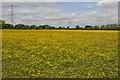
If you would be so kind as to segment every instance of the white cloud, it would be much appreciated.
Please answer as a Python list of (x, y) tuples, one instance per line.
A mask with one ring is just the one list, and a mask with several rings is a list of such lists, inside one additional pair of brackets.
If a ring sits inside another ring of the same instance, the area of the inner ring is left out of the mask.
[(108, 8), (117, 8), (118, 6), (118, 2), (98, 2), (97, 5), (97, 7)]
[(119, 2), (119, 0), (102, 0), (99, 2)]
[(3, 2), (2, 5), (3, 8), (7, 8), (11, 6), (12, 5), (16, 6), (14, 7), (25, 6), (33, 7), (38, 6), (43, 6), (50, 5), (59, 4), (61, 3), (51, 2)]
[(93, 0), (85, 0), (89, 2), (95, 1)]
[(113, 23), (117, 23), (118, 18), (117, 13), (118, 15), (118, 11), (116, 10), (110, 11), (112, 10), (105, 10), (107, 11), (95, 12), (97, 11), (87, 12), (79, 15), (79, 16), (81, 20), (80, 20), (82, 24), (83, 22), (83, 25), (87, 24), (96, 25), (94, 24), (98, 25), (105, 24)]
[(60, 13), (55, 15), (56, 14), (50, 15), (46, 15), (48, 16), (42, 15), (43, 16), (37, 15), (33, 16), (29, 15), (25, 16), (19, 16), (20, 18), (18, 19), (21, 19), (21, 23), (32, 24), (38, 24), (36, 25), (44, 24), (48, 24), (57, 26), (61, 25), (66, 26), (68, 26), (68, 22), (70, 18), (71, 22), (71, 27), (72, 27), (78, 24), (84, 26), (87, 24), (94, 25), (108, 24), (111, 23), (117, 23), (118, 20), (117, 11), (115, 10), (112, 11), (108, 10), (109, 11), (97, 12), (96, 11), (88, 12), (80, 14), (71, 13), (71, 14), (64, 13)]
[[(2, 0), (2, 2), (97, 2), (101, 0)], [(111, 0), (106, 0), (106, 1), (111, 1)], [(114, 0), (114, 1), (117, 1), (117, 0)], [(104, 0), (105, 1), (105, 0)]]
[[(18, 1), (18, 0), (2, 0), (2, 2), (75, 2), (75, 0), (20, 0)], [(83, 2), (83, 1), (76, 0), (76, 2)], [(85, 1), (85, 0), (84, 0)], [(87, 1), (87, 0), (86, 0)]]
[(54, 13), (58, 13), (62, 11), (61, 9), (55, 8), (34, 8), (36, 9), (32, 8), (26, 8), (24, 9), (20, 9), (16, 10), (16, 14), (21, 15), (22, 14), (26, 15), (31, 14), (37, 14), (41, 15), (42, 13), (42, 15), (46, 14), (50, 14), (49, 15), (53, 13), (56, 14)]
[[(65, 12), (64, 8), (52, 7), (40, 7), (44, 5), (46, 6), (46, 4), (37, 4), (39, 3), (32, 4), (30, 3), (30, 5), (41, 5), (39, 6), (34, 8), (31, 6), (24, 8), (22, 8), (16, 9), (16, 20), (15, 18), (16, 23), (28, 24), (32, 25), (31, 24), (41, 25), (44, 24), (48, 24), (56, 26), (62, 25), (63, 26), (68, 26), (69, 20), (70, 18), (71, 23), (71, 27), (73, 27), (78, 24), (84, 26), (87, 24), (96, 25), (106, 24), (111, 23), (117, 23), (118, 19), (118, 15), (117, 17), (118, 12), (116, 7), (115, 7), (116, 9), (111, 9), (113, 8), (106, 9), (106, 5), (105, 3), (105, 5), (101, 4), (101, 7), (104, 6), (103, 8), (105, 8), (105, 9), (103, 9), (99, 11), (96, 10), (92, 11), (94, 10), (87, 12), (79, 13), (73, 12), (75, 11), (68, 13), (66, 12), (67, 10)], [(10, 17), (6, 16), (3, 18), (8, 22), (10, 22)], [(90, 8), (94, 7), (94, 8), (96, 7), (96, 9), (99, 7), (90, 6), (89, 7)], [(5, 10), (4, 14), (8, 13), (6, 11), (8, 10)], [(53, 3), (46, 3), (51, 5)], [(25, 3), (26, 5), (29, 4), (29, 3)], [(107, 4), (109, 3), (107, 2), (106, 2)], [(89, 8), (87, 7), (85, 7), (85, 8)], [(55, 4), (54, 2), (53, 4)], [(18, 3), (17, 5), (19, 5)]]
[(93, 8), (94, 7), (90, 5), (86, 7), (88, 8), (89, 9)]

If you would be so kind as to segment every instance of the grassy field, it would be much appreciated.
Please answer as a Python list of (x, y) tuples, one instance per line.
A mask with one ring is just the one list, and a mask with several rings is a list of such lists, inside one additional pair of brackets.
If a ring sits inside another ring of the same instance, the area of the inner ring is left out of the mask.
[(28, 78), (32, 77), (39, 78), (43, 77), (44, 78), (101, 78), (105, 77), (110, 78), (114, 78), (118, 76), (117, 71), (118, 73), (118, 32), (116, 31), (99, 31), (101, 30), (96, 31), (86, 30), (3, 30), (2, 33), (2, 46), (3, 44), (2, 51), (2, 60), (3, 74), (3, 78), (7, 77), (8, 78)]

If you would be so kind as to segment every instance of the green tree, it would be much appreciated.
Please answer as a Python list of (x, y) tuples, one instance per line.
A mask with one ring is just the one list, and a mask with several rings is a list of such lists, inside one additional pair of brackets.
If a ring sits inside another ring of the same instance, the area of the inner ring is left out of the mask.
[(24, 29), (30, 29), (30, 26), (28, 25), (24, 25)]
[(35, 29), (37, 27), (35, 25), (31, 25), (30, 28), (31, 29)]
[(76, 30), (79, 30), (80, 28), (79, 24), (78, 26), (77, 24), (75, 27)]
[(46, 27), (47, 26), (43, 25), (42, 24), (41, 29), (46, 29)]
[(88, 30), (92, 28), (92, 26), (88, 25), (86, 25), (84, 29), (88, 29)]
[(15, 24), (15, 29), (25, 29), (25, 25), (23, 24), (17, 24), (16, 26)]
[(4, 20), (0, 20), (0, 29), (4, 29), (4, 25), (6, 24)]
[(101, 29), (100, 28), (100, 26), (95, 25), (95, 27), (94, 25), (92, 29), (97, 30)]
[(101, 25), (101, 29), (104, 30), (105, 29), (105, 25)]
[(3, 29), (14, 29), (14, 26), (11, 24), (8, 23), (3, 25)]
[(59, 26), (58, 29), (61, 29), (63, 27)]

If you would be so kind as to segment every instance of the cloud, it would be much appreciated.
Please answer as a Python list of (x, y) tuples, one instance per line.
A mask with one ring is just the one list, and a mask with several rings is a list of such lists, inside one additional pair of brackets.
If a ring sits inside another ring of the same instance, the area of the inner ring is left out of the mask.
[(54, 15), (55, 14), (48, 16), (50, 15), (46, 16), (42, 15), (43, 16), (37, 15), (33, 16), (29, 15), (22, 17), (24, 16), (18, 16), (22, 18), (21, 20), (23, 23), (30, 24), (30, 23), (39, 25), (42, 24), (48, 24), (57, 26), (61, 25), (66, 26), (68, 26), (68, 22), (70, 18), (71, 22), (71, 27), (72, 27), (78, 24), (82, 26), (84, 26), (88, 24), (93, 25), (99, 25), (113, 23), (117, 23), (118, 18), (117, 13), (117, 11), (115, 10), (113, 11), (107, 11), (101, 12), (91, 11), (93, 12), (88, 12), (80, 14), (71, 13), (71, 14), (62, 13)]
[(85, 1), (91, 2), (95, 1), (93, 0), (87, 0)]
[(92, 7), (94, 6), (90, 5), (86, 7), (89, 9), (94, 8)]
[[(18, 0), (20, 1), (16, 0), (2, 0), (2, 2), (74, 2), (75, 0)], [(79, 1), (80, 0), (76, 0), (78, 3)]]
[(118, 2), (104, 2), (102, 1), (97, 3), (97, 7), (106, 8), (114, 8), (118, 7)]
[(98, 1), (101, 2), (119, 2), (119, 0), (100, 0), (102, 1)]
[(2, 2), (2, 6), (3, 8), (7, 8), (11, 6), (12, 5), (14, 5), (16, 7), (24, 6), (31, 7), (37, 7), (42, 6), (42, 7), (47, 5), (48, 6), (54, 5), (57, 4), (55, 5), (60, 4), (60, 2), (56, 3), (58, 2)]
[(41, 15), (48, 14), (49, 11), (49, 15), (52, 14), (59, 13), (63, 10), (56, 8), (39, 8), (35, 9), (37, 8), (33, 9), (35, 8), (29, 9), (31, 8), (25, 8), (27, 9), (22, 9), (16, 10), (16, 14), (21, 15), (22, 14), (26, 15), (31, 14), (39, 14), (39, 15), (43, 14)]
[[(99, 6), (98, 8), (98, 2), (95, 7), (95, 5), (89, 5), (86, 7), (85, 5), (83, 9), (81, 9), (83, 10), (79, 9), (79, 5), (78, 7), (78, 11), (81, 10), (83, 12), (78, 13), (70, 9), (66, 9), (62, 6), (60, 5), (64, 3), (62, 3), (56, 4), (58, 3), (41, 3), (43, 4), (34, 3), (32, 6), (31, 2), (30, 4), (29, 3), (25, 3), (25, 5), (30, 5), (30, 6), (24, 7), (16, 7), (15, 14), (16, 14), (15, 19), (15, 21), (16, 23), (27, 24), (31, 25), (32, 24), (40, 25), (47, 24), (55, 26), (68, 26), (69, 24), (69, 18), (70, 20), (71, 26), (69, 27), (75, 27), (73, 26), (78, 25), (85, 26), (86, 24), (95, 25), (99, 25), (111, 23), (117, 23), (118, 19), (118, 15), (117, 17), (118, 12), (116, 7), (113, 7), (116, 9), (111, 8), (107, 9), (104, 5), (104, 7), (101, 8), (103, 9), (97, 10), (101, 7)], [(10, 22), (11, 22), (10, 20), (10, 16), (5, 16), (3, 17), (5, 21)], [(5, 15), (7, 15), (8, 9), (5, 9), (4, 12)], [(88, 10), (89, 7), (89, 9), (94, 8), (93, 10), (87, 11), (84, 12), (85, 9)], [(39, 6), (34, 7), (35, 4)], [(107, 4), (111, 2), (106, 2)], [(71, 7), (67, 6), (65, 6), (69, 8)], [(57, 5), (57, 6), (54, 5), (58, 4)], [(103, 5), (104, 4), (100, 5), (103, 6)], [(19, 5), (18, 3), (17, 5)], [(43, 7), (44, 6), (46, 7)]]
[(97, 2), (101, 0), (99, 0), (2, 0), (2, 2)]
[(86, 24), (97, 25), (106, 24), (113, 23), (117, 23), (118, 17), (117, 15), (118, 11), (116, 10), (110, 11), (112, 10), (104, 10), (106, 11), (95, 12), (97, 11), (87, 12), (79, 15), (79, 17), (81, 20), (80, 19), (81, 24), (85, 25)]

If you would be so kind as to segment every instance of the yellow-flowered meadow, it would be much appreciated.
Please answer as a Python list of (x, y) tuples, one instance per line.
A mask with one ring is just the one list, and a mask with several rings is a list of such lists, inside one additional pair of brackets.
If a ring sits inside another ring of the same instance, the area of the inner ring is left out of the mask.
[(105, 31), (97, 30), (99, 31), (89, 30), (2, 30), (2, 60), (3, 78), (33, 78), (31, 77), (38, 78), (104, 78), (102, 77), (109, 78), (114, 78), (118, 77), (118, 70), (119, 72), (118, 65), (118, 31)]

